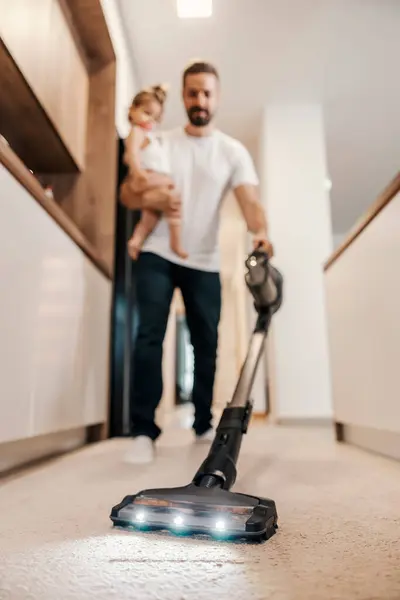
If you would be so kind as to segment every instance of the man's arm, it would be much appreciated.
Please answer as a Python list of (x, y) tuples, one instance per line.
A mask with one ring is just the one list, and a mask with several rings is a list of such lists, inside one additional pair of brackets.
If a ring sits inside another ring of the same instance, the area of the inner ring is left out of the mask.
[(131, 187), (133, 193), (139, 196), (150, 190), (160, 187), (173, 187), (172, 179), (166, 175), (158, 173), (153, 173), (143, 170), (141, 166), (140, 155), (140, 151), (145, 140), (145, 133), (141, 127), (133, 127), (125, 142), (125, 146), (124, 161), (127, 165), (132, 176)]
[(257, 186), (250, 184), (242, 184), (233, 190), (249, 231), (254, 234), (264, 233), (267, 236), (267, 222), (264, 210), (259, 199)]
[(231, 182), (231, 186), (249, 230), (253, 235), (253, 244), (255, 248), (261, 246), (271, 255), (273, 251), (272, 246), (268, 239), (268, 225), (264, 209), (259, 198), (259, 182), (254, 163), (250, 154), (243, 145), (238, 143), (235, 149), (234, 161)]
[(258, 186), (251, 184), (241, 184), (233, 190), (243, 216), (247, 225), (248, 230), (253, 234), (253, 244), (255, 248), (261, 246), (272, 256), (273, 249), (268, 237), (268, 225), (264, 209), (259, 198), (258, 190)]
[(130, 210), (147, 209), (159, 211), (172, 210), (177, 210), (178, 206), (177, 195), (173, 193), (173, 182), (171, 178), (166, 175), (159, 173), (145, 171), (141, 169), (140, 160), (140, 150), (144, 141), (145, 137), (144, 131), (138, 127), (133, 127), (125, 142), (125, 150), (123, 160), (129, 169), (130, 177), (123, 182), (120, 191), (120, 202)]
[(179, 195), (173, 188), (173, 184), (171, 179), (165, 175), (155, 173), (148, 173), (147, 181), (143, 182), (133, 179), (128, 179), (123, 182), (120, 188), (120, 200), (123, 205), (131, 210), (141, 210), (146, 209), (164, 212), (169, 212), (175, 215), (180, 211), (181, 203)]

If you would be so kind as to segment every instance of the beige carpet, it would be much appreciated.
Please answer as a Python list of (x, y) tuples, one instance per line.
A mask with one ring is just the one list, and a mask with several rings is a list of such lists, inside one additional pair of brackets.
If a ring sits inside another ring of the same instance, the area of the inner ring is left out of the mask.
[(192, 445), (189, 432), (171, 429), (162, 441), (157, 462), (150, 467), (132, 467), (122, 463), (122, 457), (129, 444), (128, 440), (112, 440), (86, 449), (0, 482), (0, 600), (128, 600), (205, 600), (216, 598), (223, 600), (400, 600), (400, 465), (348, 447), (335, 445), (329, 430), (274, 429), (255, 424), (245, 441), (240, 462), (240, 477), (235, 489), (272, 496), (276, 500), (280, 516), (280, 530), (268, 543), (259, 546), (181, 539), (166, 535), (122, 533), (112, 529), (108, 517), (111, 506), (123, 497), (144, 487), (183, 484), (191, 478), (205, 451)]

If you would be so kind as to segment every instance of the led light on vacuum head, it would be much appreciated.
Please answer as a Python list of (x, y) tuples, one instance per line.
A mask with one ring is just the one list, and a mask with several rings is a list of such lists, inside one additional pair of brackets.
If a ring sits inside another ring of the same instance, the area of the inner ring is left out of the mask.
[(270, 537), (274, 530), (275, 506), (268, 499), (262, 507), (258, 498), (235, 493), (217, 488), (210, 489), (196, 487), (193, 483), (181, 488), (176, 488), (156, 490), (146, 490), (134, 496), (126, 497), (120, 505), (114, 507), (112, 517), (116, 525), (148, 531), (161, 530), (180, 535), (207, 535), (216, 539), (247, 538), (259, 539), (264, 536)]
[(216, 530), (219, 531), (224, 531), (225, 529), (225, 522), (222, 520), (218, 520), (215, 525)]
[(184, 524), (184, 520), (182, 516), (180, 515), (178, 515), (178, 516), (174, 518), (174, 524), (179, 527), (180, 527)]
[(144, 523), (145, 521), (146, 516), (144, 511), (142, 510), (140, 510), (135, 514), (134, 519), (137, 523)]

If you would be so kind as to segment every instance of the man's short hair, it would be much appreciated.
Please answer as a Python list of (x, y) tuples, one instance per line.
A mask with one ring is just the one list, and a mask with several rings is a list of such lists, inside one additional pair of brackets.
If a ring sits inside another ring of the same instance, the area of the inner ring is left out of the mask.
[(185, 69), (183, 73), (183, 86), (185, 85), (187, 76), (191, 75), (207, 73), (215, 76), (218, 81), (219, 79), (219, 74), (215, 66), (208, 62), (204, 61), (197, 60), (190, 63)]

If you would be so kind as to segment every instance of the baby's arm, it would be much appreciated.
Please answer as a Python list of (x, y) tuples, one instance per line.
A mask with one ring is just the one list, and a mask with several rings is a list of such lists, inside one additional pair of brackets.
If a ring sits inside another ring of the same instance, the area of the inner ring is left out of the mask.
[(174, 183), (170, 176), (164, 174), (141, 169), (140, 158), (140, 151), (145, 141), (145, 133), (140, 127), (133, 127), (125, 142), (125, 148), (123, 160), (129, 169), (129, 175), (122, 183), (120, 191), (120, 202), (130, 210), (141, 210), (146, 209), (160, 211), (170, 210), (175, 214), (179, 213), (180, 207), (180, 198), (174, 190)]
[(124, 162), (128, 167), (132, 176), (136, 179), (146, 179), (146, 172), (141, 168), (140, 157), (140, 151), (145, 140), (145, 132), (141, 127), (133, 126), (125, 142)]

